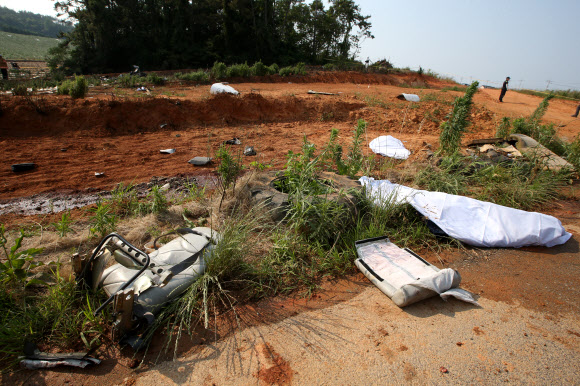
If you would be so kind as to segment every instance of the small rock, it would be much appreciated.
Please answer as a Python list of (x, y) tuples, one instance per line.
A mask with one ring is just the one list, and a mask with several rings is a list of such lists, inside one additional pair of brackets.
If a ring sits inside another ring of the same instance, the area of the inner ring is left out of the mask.
[(439, 367), (441, 368), (439, 369), (441, 373), (449, 373), (448, 369), (446, 369), (446, 368), (442, 366), (443, 367)]
[(245, 148), (244, 153), (245, 156), (255, 156), (257, 154), (254, 148), (255, 147), (250, 146)]
[(168, 191), (170, 187), (170, 185), (171, 184), (167, 183), (162, 186), (161, 187), (159, 190), (162, 191)]

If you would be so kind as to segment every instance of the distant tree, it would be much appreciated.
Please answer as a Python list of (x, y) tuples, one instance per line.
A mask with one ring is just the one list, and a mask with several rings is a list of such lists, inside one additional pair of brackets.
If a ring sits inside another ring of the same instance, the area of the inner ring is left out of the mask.
[(64, 0), (56, 3), (56, 9), (76, 24), (74, 30), (67, 34), (68, 55), (86, 72), (128, 71), (134, 63), (145, 69), (169, 69), (210, 65), (216, 61), (231, 63), (256, 62), (290, 64), (302, 61), (321, 63), (330, 57), (347, 58), (357, 53), (361, 39), (371, 37), (369, 17), (361, 15), (359, 7), (351, 0), (335, 0), (330, 2), (330, 7), (326, 9), (321, 0), (315, 0), (308, 5), (302, 0)]
[(68, 32), (72, 31), (73, 27), (71, 23), (64, 23), (53, 17), (33, 13), (24, 11), (17, 12), (6, 7), (0, 6), (0, 31), (4, 31), (14, 33), (47, 37), (53, 38), (60, 37), (63, 32)]

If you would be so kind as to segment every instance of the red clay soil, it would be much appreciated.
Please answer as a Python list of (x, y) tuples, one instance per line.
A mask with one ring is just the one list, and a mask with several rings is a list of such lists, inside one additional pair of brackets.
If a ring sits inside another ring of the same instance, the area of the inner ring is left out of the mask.
[[(119, 182), (144, 182), (155, 176), (212, 174), (214, 166), (195, 168), (186, 162), (193, 157), (212, 155), (222, 142), (233, 137), (241, 138), (244, 146), (254, 146), (258, 153), (257, 160), (282, 168), (288, 150), (298, 151), (304, 135), (319, 147), (327, 142), (331, 127), (336, 127), (347, 141), (357, 119), (362, 118), (369, 123), (364, 145), (379, 135), (390, 134), (405, 141), (416, 157), (425, 143), (437, 147), (438, 126), (450, 109), (449, 103), (459, 92), (442, 92), (436, 89), (415, 89), (395, 87), (384, 83), (395, 83), (393, 75), (348, 74), (342, 75), (321, 74), (313, 76), (331, 83), (295, 83), (308, 78), (292, 78), (293, 83), (249, 83), (233, 84), (243, 95), (238, 97), (228, 95), (210, 96), (208, 86), (184, 86), (176, 84), (156, 88), (151, 97), (130, 90), (128, 96), (114, 96), (110, 88), (92, 88), (87, 99), (73, 100), (66, 96), (46, 95), (30, 99), (3, 96), (0, 123), (0, 150), (3, 155), (3, 165), (0, 169), (0, 200), (28, 196), (43, 192), (82, 191), (88, 188), (109, 189)], [(503, 105), (493, 101), (498, 90), (485, 90), (476, 95), (472, 118), (472, 131), (466, 135), (465, 140), (492, 136), (499, 121), (504, 115), (513, 116), (528, 115), (540, 102), (541, 98), (509, 92)], [(573, 102), (553, 100), (545, 118), (557, 125), (563, 137), (571, 139), (579, 132), (580, 122), (569, 117)], [(412, 104), (394, 98), (402, 92), (417, 93), (422, 96), (432, 94), (438, 99)], [(22, 173), (13, 173), (9, 165), (34, 161), (37, 169)], [(440, 82), (414, 75), (424, 84), (434, 87), (441, 86)], [(338, 93), (333, 96), (308, 95), (309, 89)], [(176, 154), (160, 154), (159, 149), (176, 148)], [(353, 78), (369, 83), (335, 83)], [(399, 82), (412, 81), (412, 75), (400, 76)], [(247, 165), (257, 158), (246, 157)], [(96, 172), (105, 174), (100, 178), (95, 177)]]
[[(420, 158), (426, 143), (436, 149), (439, 133), (438, 124), (451, 109), (449, 102), (462, 93), (442, 90), (443, 82), (416, 75), (376, 75), (349, 73), (319, 73), (311, 77), (267, 78), (259, 82), (231, 84), (243, 94), (237, 97), (227, 95), (210, 96), (208, 85), (196, 86), (176, 84), (155, 88), (151, 97), (127, 90), (123, 96), (101, 87), (92, 88), (87, 99), (74, 101), (64, 96), (48, 95), (29, 100), (19, 97), (1, 96), (0, 151), (3, 155), (0, 167), (0, 202), (37, 194), (110, 189), (120, 182), (145, 182), (156, 176), (194, 176), (214, 174), (215, 165), (196, 168), (186, 162), (193, 157), (212, 155), (222, 142), (238, 136), (244, 144), (233, 149), (241, 152), (244, 146), (254, 146), (259, 156), (243, 158), (246, 165), (255, 160), (282, 168), (288, 150), (299, 151), (304, 135), (319, 147), (327, 143), (332, 127), (340, 130), (340, 140), (347, 144), (357, 119), (362, 118), (369, 122), (364, 144), (368, 155), (368, 142), (378, 136), (390, 134), (402, 140), (413, 153), (412, 158)], [(574, 199), (555, 203), (544, 212), (557, 216), (574, 236), (566, 245), (552, 248), (492, 249), (471, 249), (454, 253), (443, 252), (444, 259), (429, 251), (419, 251), (431, 262), (458, 269), (463, 277), (463, 287), (483, 297), (546, 312), (546, 317), (556, 318), (563, 313), (580, 313), (578, 301), (580, 211), (576, 193)], [(229, 334), (235, 328), (273, 322), (311, 309), (329, 307), (354, 296), (370, 285), (360, 274), (342, 281), (325, 283), (322, 290), (308, 299), (298, 298), (268, 299), (257, 304), (240, 307), (236, 316), (222, 314), (216, 331), (204, 331), (178, 349), (179, 355), (191, 352)], [(41, 384), (131, 384), (142, 370), (133, 370), (135, 363), (132, 354), (109, 346), (101, 348), (98, 355), (106, 361), (89, 371), (66, 368), (37, 372), (28, 371), (2, 375), (2, 383)], [(497, 100), (500, 91), (486, 89), (475, 94), (471, 129), (464, 141), (493, 136), (498, 123), (505, 116), (528, 116), (542, 99), (509, 91), (501, 105)], [(291, 384), (293, 371), (290, 365), (271, 346), (255, 347), (262, 364), (255, 378), (266, 384)], [(576, 106), (574, 101), (552, 100), (544, 120), (555, 124), (561, 137), (571, 140), (580, 133), (580, 120), (570, 117)], [(402, 92), (418, 94), (428, 100), (413, 104), (394, 98)], [(11, 172), (10, 164), (36, 162), (36, 170), (20, 173)], [(12, 214), (0, 216), (0, 221), (15, 224), (28, 221), (25, 217)], [(309, 95), (308, 90), (337, 93), (331, 96)], [(159, 149), (176, 148), (175, 154), (160, 154)], [(154, 357), (145, 362), (145, 370), (153, 365)], [(425, 89), (403, 87), (399, 85), (429, 86)], [(106, 173), (100, 178), (95, 178), (95, 172)]]

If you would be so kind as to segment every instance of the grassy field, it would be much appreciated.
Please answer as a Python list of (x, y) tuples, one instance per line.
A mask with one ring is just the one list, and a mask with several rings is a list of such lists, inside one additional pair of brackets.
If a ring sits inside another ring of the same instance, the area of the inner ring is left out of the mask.
[(49, 49), (57, 45), (59, 39), (17, 34), (0, 31), (0, 53), (8, 60), (22, 59), (37, 60), (44, 60)]

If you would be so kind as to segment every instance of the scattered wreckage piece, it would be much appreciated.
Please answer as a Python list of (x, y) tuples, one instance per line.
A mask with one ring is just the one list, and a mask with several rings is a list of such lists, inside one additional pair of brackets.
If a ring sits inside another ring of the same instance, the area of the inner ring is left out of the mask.
[(223, 83), (214, 83), (210, 88), (210, 93), (216, 95), (216, 94), (227, 93), (235, 95), (239, 95), (240, 93), (232, 87)]
[(26, 342), (24, 348), (24, 356), (20, 363), (21, 366), (27, 369), (33, 369), (52, 368), (62, 365), (83, 368), (95, 364), (100, 364), (100, 360), (89, 356), (89, 352), (63, 353), (48, 353), (40, 352), (38, 348), (34, 343)]
[(165, 154), (172, 154), (176, 152), (176, 149), (162, 149), (161, 151), (160, 149), (160, 153)]
[(242, 144), (241, 140), (237, 137), (234, 137), (234, 138), (227, 140), (223, 142), (224, 144), (233, 145), (240, 145)]
[(387, 180), (377, 180), (364, 176), (359, 180), (366, 189), (366, 193), (376, 205), (384, 205), (388, 203), (399, 204), (409, 203), (421, 214), (438, 226), (441, 230), (451, 237), (470, 245), (481, 247), (510, 247), (517, 248), (527, 246), (543, 246), (550, 247), (566, 243), (572, 235), (567, 232), (560, 221), (555, 217), (535, 212), (529, 212), (457, 195), (419, 190), (393, 183)]
[[(101, 289), (110, 297), (95, 310), (96, 315), (108, 305), (113, 302), (113, 312), (114, 320), (112, 332), (113, 339), (129, 344), (135, 349), (139, 349), (144, 342), (139, 335), (139, 328), (151, 325), (163, 306), (176, 299), (182, 294), (204, 273), (213, 250), (220, 240), (221, 236), (210, 228), (204, 227), (181, 228), (157, 238), (153, 243), (153, 251), (149, 254), (140, 250), (116, 233), (106, 236), (96, 248), (90, 258), (83, 258), (77, 254), (73, 255), (72, 264), (78, 281), (84, 283), (95, 290)], [(157, 240), (170, 234), (178, 234), (176, 238), (161, 247), (157, 247)]]
[(381, 155), (397, 159), (407, 159), (410, 154), (410, 150), (406, 149), (402, 141), (391, 136), (387, 135), (388, 136), (380, 136), (372, 140), (369, 144), (370, 149), (375, 153)]
[(358, 257), (354, 263), (364, 275), (399, 307), (404, 307), (422, 300), (438, 295), (445, 300), (451, 296), (463, 301), (478, 305), (472, 294), (467, 291), (457, 288), (461, 281), (461, 276), (457, 271), (447, 268), (441, 270), (426, 261), (408, 248), (402, 249), (390, 242), (387, 236), (383, 236), (354, 242)]
[(527, 156), (535, 158), (541, 158), (544, 160), (545, 164), (544, 168), (557, 171), (563, 168), (568, 168), (574, 171), (574, 167), (568, 162), (537, 142), (537, 141), (530, 137), (522, 134), (510, 134), (507, 140), (515, 142), (515, 146), (519, 151)]
[(242, 153), (246, 156), (255, 156), (257, 154), (253, 146), (249, 146), (244, 149), (244, 153)]
[(315, 90), (310, 90), (306, 93), (310, 94), (321, 95), (336, 95), (335, 93), (323, 92), (313, 91)]
[(191, 159), (187, 162), (195, 166), (204, 166), (209, 164), (212, 162), (212, 158), (208, 157), (199, 157), (199, 156)]
[(414, 102), (419, 102), (420, 100), (419, 96), (415, 94), (409, 94), (403, 93), (401, 94), (400, 94), (396, 97), (397, 99), (409, 101)]
[(36, 167), (35, 163), (22, 163), (18, 164), (15, 164), (11, 165), (11, 168), (13, 172), (19, 172), (28, 171), (33, 169)]
[(522, 134), (511, 134), (506, 138), (493, 138), (473, 140), (467, 144), (468, 148), (475, 148), (480, 155), (483, 154), (493, 162), (502, 162), (507, 160), (524, 156), (536, 159), (541, 159), (544, 163), (544, 169), (558, 171), (564, 168), (574, 170), (573, 165), (557, 155), (530, 137)]

